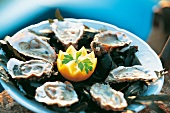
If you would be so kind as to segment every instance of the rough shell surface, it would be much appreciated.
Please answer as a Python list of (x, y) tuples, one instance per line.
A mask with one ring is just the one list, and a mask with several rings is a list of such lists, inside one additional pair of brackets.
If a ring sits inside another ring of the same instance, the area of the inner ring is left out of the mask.
[(150, 70), (149, 69), (144, 67), (140, 65), (136, 65), (131, 67), (118, 66), (120, 67), (113, 69), (112, 72), (111, 70), (109, 75), (106, 79), (105, 82), (111, 82), (116, 83), (128, 81), (128, 82), (131, 81), (135, 81), (139, 80), (144, 81), (156, 81), (158, 78), (155, 72)]
[(45, 61), (39, 60), (35, 60), (25, 61), (27, 62), (20, 61), (14, 58), (12, 58), (8, 61), (7, 66), (8, 71), (12, 78), (20, 79), (21, 78), (25, 78), (25, 79), (33, 77), (38, 78), (40, 78), (43, 74), (48, 75), (50, 75), (52, 70), (53, 65)]
[(35, 98), (37, 101), (45, 103), (49, 105), (53, 105), (56, 104), (60, 107), (69, 106), (73, 104), (74, 103), (78, 102), (78, 97), (71, 83), (67, 82), (64, 83), (59, 81), (55, 81), (57, 82), (47, 82), (41, 86), (36, 89), (36, 93)]
[(96, 101), (101, 107), (102, 108), (106, 110), (110, 110), (117, 111), (123, 110), (126, 106), (127, 108), (127, 103), (124, 97), (124, 94), (121, 92), (117, 91), (113, 89), (108, 85), (97, 83), (95, 84), (91, 87), (90, 92), (94, 101)]
[(20, 53), (26, 56), (33, 57), (31, 58), (41, 59), (45, 60), (49, 62), (54, 62), (56, 59), (56, 54), (53, 48), (46, 42), (36, 35), (27, 31), (25, 31), (20, 33), (19, 33), (15, 35), (7, 40), (12, 47)]
[(91, 48), (96, 52), (111, 52), (112, 50), (112, 49), (121, 47), (128, 46), (132, 41), (131, 39), (122, 32), (118, 31), (113, 31), (107, 30), (109, 31), (106, 31), (96, 34), (92, 42), (91, 43)]
[(54, 21), (55, 22), (51, 24), (52, 29), (54, 32), (56, 36), (66, 48), (67, 47), (70, 45), (72, 45), (77, 48), (77, 44), (79, 40), (80, 40), (82, 36), (84, 31), (84, 27), (83, 23), (78, 22), (64, 21), (56, 21), (58, 20)]

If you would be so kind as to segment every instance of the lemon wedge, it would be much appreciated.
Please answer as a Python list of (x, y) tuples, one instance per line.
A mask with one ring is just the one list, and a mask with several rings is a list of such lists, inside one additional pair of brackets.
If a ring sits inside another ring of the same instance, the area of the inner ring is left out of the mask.
[(66, 51), (67, 52), (64, 52), (60, 50), (58, 55), (57, 64), (58, 70), (62, 75), (62, 76), (68, 80), (76, 82), (82, 81), (87, 79), (91, 76), (94, 71), (96, 67), (97, 62), (97, 58), (95, 58), (95, 55), (93, 51), (92, 52), (88, 54), (86, 49), (83, 46), (78, 52), (71, 44)]

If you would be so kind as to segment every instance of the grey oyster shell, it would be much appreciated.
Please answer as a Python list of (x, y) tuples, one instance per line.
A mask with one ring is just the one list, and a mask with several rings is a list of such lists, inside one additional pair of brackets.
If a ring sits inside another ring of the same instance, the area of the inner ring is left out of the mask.
[(8, 61), (7, 66), (8, 72), (11, 76), (11, 77), (15, 79), (19, 79), (24, 78), (22, 79), (27, 79), (35, 81), (39, 81), (39, 80), (44, 78), (45, 77), (49, 77), (51, 74), (53, 66), (52, 64), (42, 60), (30, 60), (25, 62), (17, 60), (18, 59), (12, 58)]
[(105, 82), (119, 83), (122, 82), (129, 81), (127, 82), (140, 80), (143, 81), (156, 81), (158, 78), (155, 72), (150, 70), (149, 69), (144, 67), (140, 65), (136, 65), (131, 67), (118, 66), (120, 67), (113, 69), (112, 72), (111, 70), (109, 75), (106, 79)]
[(78, 97), (71, 83), (67, 82), (64, 83), (59, 81), (54, 81), (56, 82), (47, 82), (41, 86), (36, 89), (36, 93), (35, 98), (38, 102), (42, 102), (47, 104), (48, 105), (58, 105), (58, 107), (70, 106), (74, 103), (78, 102)]
[(76, 49), (78, 45), (77, 45), (79, 40), (81, 39), (84, 31), (84, 27), (83, 23), (78, 22), (64, 21), (60, 21), (56, 20), (52, 23), (51, 24), (52, 29), (55, 34), (55, 35), (58, 39), (63, 45), (66, 49), (69, 45), (73, 45)]
[(90, 92), (94, 101), (96, 101), (101, 107), (102, 108), (106, 110), (110, 110), (117, 111), (123, 110), (126, 106), (127, 108), (127, 103), (124, 97), (124, 94), (122, 92), (118, 91), (117, 91), (113, 89), (108, 85), (97, 83), (93, 85), (92, 86), (90, 90)]
[(105, 53), (110, 52), (113, 50), (111, 49), (117, 48), (121, 48), (129, 45), (132, 41), (131, 39), (122, 32), (118, 31), (113, 31), (109, 30), (107, 31), (106, 31), (96, 34), (92, 42), (91, 43), (91, 47), (93, 51), (100, 56), (100, 55)]
[(11, 47), (17, 51), (19, 53), (25, 56), (26, 56), (36, 59), (40, 59), (50, 62), (54, 62), (56, 59), (56, 54), (54, 50), (48, 43), (38, 36), (34, 34), (27, 31), (25, 31), (20, 33), (19, 33), (15, 35), (12, 37), (8, 38), (7, 42), (9, 43)]

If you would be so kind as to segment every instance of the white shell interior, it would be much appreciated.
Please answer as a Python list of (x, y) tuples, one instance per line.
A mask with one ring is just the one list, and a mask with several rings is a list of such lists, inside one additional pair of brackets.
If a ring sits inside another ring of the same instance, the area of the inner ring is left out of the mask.
[(55, 20), (54, 23), (51, 24), (52, 29), (54, 32), (56, 36), (61, 42), (65, 44), (69, 44), (69, 43), (73, 44), (77, 43), (77, 42), (81, 37), (83, 35), (84, 27), (83, 23), (77, 22), (65, 21), (61, 21)]
[(114, 47), (125, 46), (123, 45), (127, 44), (129, 45), (132, 41), (131, 39), (122, 32), (118, 31), (113, 31), (110, 30), (106, 31), (99, 33), (95, 35), (94, 41), (97, 42), (104, 44), (108, 44), (110, 46), (116, 46)]
[(134, 65), (136, 66), (129, 67), (119, 66), (119, 67), (114, 69), (111, 71), (110, 72), (109, 76), (107, 77), (105, 81), (108, 82), (118, 82), (133, 81), (139, 80), (148, 81), (153, 80), (151, 81), (156, 81), (158, 78), (155, 72), (143, 66), (139, 65)]
[(98, 102), (96, 103), (99, 103), (101, 107), (107, 110), (121, 110), (125, 108), (126, 106), (127, 108), (127, 103), (124, 97), (124, 94), (121, 92), (117, 91), (113, 89), (108, 85), (100, 84), (101, 83), (97, 83), (95, 84), (91, 87), (90, 92), (94, 100)]
[(47, 82), (41, 86), (36, 89), (36, 93), (35, 98), (37, 101), (45, 103), (49, 105), (57, 104), (60, 107), (69, 106), (78, 101), (78, 97), (71, 84), (69, 83), (64, 83), (57, 81), (55, 82)]
[(48, 43), (44, 41), (39, 37), (35, 35), (34, 34), (27, 31), (26, 31), (19, 33), (16, 35), (12, 37), (7, 40), (11, 46), (15, 49), (20, 53), (26, 56), (29, 56), (34, 58), (41, 59), (45, 60), (49, 62), (54, 62), (56, 58), (56, 55), (54, 50)]
[[(25, 61), (27, 62), (20, 61), (14, 58), (12, 58), (8, 61), (7, 66), (8, 71), (12, 78), (28, 78), (32, 76), (40, 77), (41, 76), (44, 74), (48, 74), (50, 73), (52, 69), (52, 65), (50, 63), (40, 60), (35, 60)], [(15, 69), (16, 67), (17, 69)], [(15, 71), (17, 70), (17, 72)]]

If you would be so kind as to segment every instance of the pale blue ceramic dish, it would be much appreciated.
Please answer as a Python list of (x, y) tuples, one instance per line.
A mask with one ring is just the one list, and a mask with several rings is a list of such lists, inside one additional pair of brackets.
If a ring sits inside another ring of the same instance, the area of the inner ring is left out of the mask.
[[(109, 30), (116, 30), (124, 32), (126, 35), (130, 37), (133, 41), (131, 44), (132, 45), (137, 45), (139, 50), (136, 54), (143, 66), (144, 66), (152, 70), (156, 70), (159, 71), (163, 69), (162, 66), (162, 64), (159, 58), (155, 52), (151, 49), (149, 45), (146, 44), (143, 40), (131, 33), (123, 29), (121, 29), (113, 25), (102, 22), (97, 21), (93, 20), (81, 19), (66, 19), (64, 20), (76, 21), (80, 21), (84, 23), (86, 25), (93, 28), (98, 29), (105, 27), (106, 28)], [(27, 99), (23, 94), (12, 85), (3, 81), (4, 80), (0, 80), (1, 83), (4, 88), (11, 96), (13, 98), (19, 103), (23, 106), (30, 110), (34, 112), (43, 113), (49, 113), (53, 112), (46, 108), (41, 104), (35, 101)], [(158, 94), (161, 90), (163, 85), (164, 79), (164, 77), (162, 77), (154, 83), (151, 84), (148, 89), (144, 94), (145, 95)], [(137, 112), (141, 111), (144, 107), (145, 106), (139, 105), (134, 104), (129, 106), (129, 109), (133, 110)], [(48, 21), (44, 21), (34, 25), (32, 25), (19, 31), (20, 32), (22, 32), (24, 30), (44, 24), (48, 24)], [(142, 30), (141, 31), (142, 33)]]

